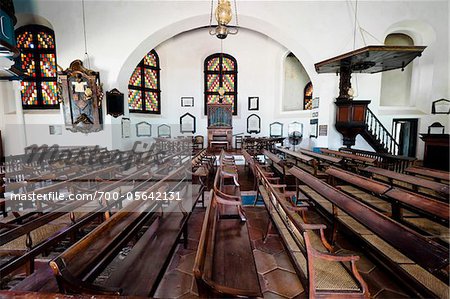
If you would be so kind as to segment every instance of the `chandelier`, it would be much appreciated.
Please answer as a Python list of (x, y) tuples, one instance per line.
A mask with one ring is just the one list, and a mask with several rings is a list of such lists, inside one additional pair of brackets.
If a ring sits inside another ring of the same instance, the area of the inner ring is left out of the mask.
[(233, 18), (233, 14), (230, 1), (228, 0), (218, 0), (217, 6), (215, 10), (215, 18), (217, 22), (217, 26), (212, 24), (213, 14), (214, 0), (211, 0), (210, 28), (209, 33), (216, 36), (220, 39), (224, 39), (230, 34), (234, 35), (238, 33), (238, 24), (237, 9), (236, 0), (233, 0), (234, 4), (235, 26), (229, 26), (229, 24)]

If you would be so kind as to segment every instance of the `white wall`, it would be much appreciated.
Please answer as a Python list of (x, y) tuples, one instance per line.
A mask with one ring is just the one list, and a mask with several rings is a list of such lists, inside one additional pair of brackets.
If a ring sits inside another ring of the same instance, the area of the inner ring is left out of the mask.
[[(237, 57), (239, 65), (239, 92), (240, 114), (236, 119), (236, 132), (242, 132), (248, 95), (261, 95), (261, 116), (273, 115), (273, 119), (262, 117), (262, 128), (268, 131), (268, 124), (273, 121), (288, 123), (292, 118), (307, 123), (311, 115), (311, 111), (292, 112), (281, 112), (280, 93), (275, 90), (281, 86), (281, 75), (276, 67), (282, 54), (275, 49), (292, 51), (305, 68), (314, 86), (314, 95), (320, 97), (319, 124), (328, 124), (328, 136), (319, 138), (304, 146), (327, 146), (338, 149), (342, 143), (342, 137), (334, 128), (335, 108), (333, 102), (338, 93), (338, 78), (334, 75), (318, 75), (314, 70), (314, 63), (353, 50), (353, 1), (238, 1), (240, 26), (270, 37), (266, 40), (261, 36), (253, 36), (248, 32), (247, 36), (258, 43), (253, 44), (238, 36), (229, 36), (225, 42), (225, 51)], [(91, 68), (99, 71), (106, 91), (116, 87), (125, 93), (130, 74), (136, 65), (149, 50), (161, 44), (160, 55), (167, 68), (163, 70), (163, 84), (174, 84), (163, 89), (163, 114), (159, 117), (144, 117), (154, 123), (159, 123), (169, 112), (170, 103), (178, 102), (181, 95), (194, 95), (196, 102), (195, 109), (200, 109), (203, 87), (201, 83), (201, 63), (206, 54), (218, 51), (219, 47), (217, 39), (205, 33), (200, 39), (204, 47), (195, 56), (197, 66), (191, 57), (183, 60), (184, 52), (193, 53), (199, 46), (189, 41), (183, 44), (177, 51), (169, 46), (184, 38), (182, 35), (171, 40), (175, 35), (209, 24), (210, 1), (96, 1), (86, 0), (87, 37)], [(411, 107), (380, 107), (379, 103), (381, 84), (381, 75), (358, 75), (357, 99), (372, 99), (371, 108), (389, 129), (393, 118), (419, 116), (420, 132), (424, 132), (429, 124), (435, 121), (448, 122), (446, 117), (430, 115), (432, 101), (441, 98), (449, 98), (449, 29), (449, 1), (358, 1), (358, 15), (361, 26), (375, 37), (366, 36), (367, 43), (378, 44), (390, 33), (405, 33), (413, 37), (415, 44), (428, 46), (421, 58), (414, 60), (411, 87)], [(34, 14), (46, 19), (55, 30), (59, 64), (65, 68), (75, 59), (84, 58), (81, 1), (15, 0), (18, 19), (23, 14)], [(89, 143), (96, 140), (104, 146), (119, 148), (128, 146), (120, 137), (120, 120), (107, 116), (104, 123), (114, 125), (109, 132), (105, 131), (94, 137), (77, 135), (78, 142)], [(60, 122), (60, 117), (43, 114), (31, 116), (25, 113), (25, 120), (41, 123)], [(254, 64), (266, 65), (269, 71), (255, 75), (249, 68)], [(270, 54), (264, 62), (247, 59), (261, 51)], [(179, 105), (167, 121), (178, 123), (178, 118), (182, 114)], [(174, 59), (173, 63), (162, 56), (164, 50)], [(202, 115), (198, 120), (198, 129), (202, 128), (205, 120)], [(418, 143), (418, 157), (422, 156), (423, 144)], [(179, 64), (187, 67), (186, 61), (190, 61), (192, 69), (179, 68)], [(171, 80), (173, 70), (181, 81)], [(356, 47), (364, 46), (358, 35)], [(274, 111), (265, 111), (270, 106)], [(186, 73), (192, 73), (187, 80)], [(171, 65), (178, 64), (174, 70)], [(261, 45), (268, 47), (262, 50)]]
[[(152, 135), (157, 136), (157, 126), (164, 123), (171, 125), (172, 136), (182, 135), (179, 131), (179, 117), (187, 112), (195, 116), (197, 130), (195, 135), (207, 136), (207, 119), (204, 113), (204, 61), (206, 57), (221, 50), (221, 43), (217, 38), (209, 36), (207, 29), (199, 29), (186, 32), (168, 40), (155, 47), (160, 59), (161, 75), (161, 97), (162, 103), (160, 115), (145, 115), (137, 113), (130, 113), (129, 116), (132, 122), (132, 138), (121, 139), (122, 148), (128, 148), (137, 140), (142, 140), (142, 138), (137, 138), (134, 125), (142, 121), (146, 121), (152, 124)], [(238, 68), (238, 115), (233, 117), (233, 134), (242, 133), (247, 134), (247, 117), (254, 113), (261, 117), (261, 133), (253, 136), (269, 136), (269, 124), (275, 121), (276, 113), (280, 109), (279, 100), (283, 96), (282, 91), (284, 76), (284, 58), (288, 50), (267, 36), (243, 28), (237, 36), (227, 38), (223, 43), (223, 52), (231, 55), (237, 60)], [(252, 96), (259, 96), (259, 111), (248, 111), (248, 98)], [(183, 96), (194, 97), (195, 106), (191, 108), (181, 107), (180, 101)], [(284, 124), (284, 136), (287, 136), (288, 124), (294, 121), (298, 121), (298, 117), (289, 117), (280, 121)], [(309, 119), (303, 119), (305, 130), (309, 130)], [(307, 147), (309, 143), (305, 139), (303, 146)]]

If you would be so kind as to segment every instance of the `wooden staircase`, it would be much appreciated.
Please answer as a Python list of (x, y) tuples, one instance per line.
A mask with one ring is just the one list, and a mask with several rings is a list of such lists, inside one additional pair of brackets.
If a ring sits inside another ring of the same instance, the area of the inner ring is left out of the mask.
[(399, 151), (399, 145), (395, 139), (379, 120), (371, 110), (367, 106), (365, 121), (366, 126), (364, 131), (361, 132), (361, 135), (376, 152), (387, 153), (393, 155), (397, 155), (401, 154)]

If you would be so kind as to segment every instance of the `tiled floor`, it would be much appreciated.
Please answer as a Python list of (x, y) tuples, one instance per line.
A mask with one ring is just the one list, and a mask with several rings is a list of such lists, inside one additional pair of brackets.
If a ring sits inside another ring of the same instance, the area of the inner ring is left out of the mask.
[[(268, 216), (264, 207), (247, 207), (245, 210), (248, 217), (248, 225), (250, 236), (254, 249), (254, 254), (262, 292), (265, 298), (300, 298), (304, 291), (303, 287), (295, 272), (291, 262), (275, 229), (271, 230), (266, 242), (263, 242), (263, 235), (268, 223)], [(177, 250), (155, 294), (156, 298), (182, 298), (198, 296), (198, 292), (192, 271), (200, 232), (205, 210), (197, 208), (191, 217), (189, 224), (189, 237), (188, 248), (184, 249), (181, 245)]]

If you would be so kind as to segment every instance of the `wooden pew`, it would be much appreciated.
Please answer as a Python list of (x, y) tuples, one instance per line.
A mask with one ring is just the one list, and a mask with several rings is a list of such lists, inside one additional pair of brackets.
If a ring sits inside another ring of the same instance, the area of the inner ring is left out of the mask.
[(288, 171), (289, 168), (286, 162), (275, 154), (267, 150), (263, 150), (262, 152), (264, 156), (268, 158), (271, 161), (270, 166), (272, 166), (281, 176), (283, 182), (286, 183), (290, 182), (292, 180), (292, 176)]
[(226, 156), (225, 152), (222, 151), (219, 158), (219, 165), (215, 177), (213, 185), (214, 192), (218, 196), (217, 200), (221, 208), (223, 217), (238, 218), (242, 221), (246, 221), (247, 218), (242, 206), (240, 186), (238, 182), (238, 177), (237, 168), (235, 164), (233, 156)]
[[(324, 231), (326, 226), (322, 224), (307, 224), (303, 220), (297, 213), (296, 209), (289, 205), (284, 194), (266, 178), (260, 167), (255, 167), (260, 174), (259, 176), (261, 184), (259, 188), (266, 207), (273, 222), (278, 230), (290, 256), (294, 263), (296, 271), (303, 283), (310, 298), (369, 298), (369, 291), (367, 285), (357, 270), (356, 263), (359, 259), (359, 256), (351, 255), (342, 255), (329, 252), (332, 248), (325, 238)], [(342, 262), (351, 262), (351, 271), (347, 270)], [(319, 232), (320, 236), (316, 235), (315, 231)], [(331, 275), (328, 269), (333, 269)]]
[(318, 153), (308, 150), (304, 149), (300, 149), (300, 152), (306, 155), (313, 157), (317, 159), (322, 163), (318, 165), (322, 168), (325, 166), (332, 165), (341, 166), (344, 160), (345, 159), (338, 157), (331, 157), (331, 156)]
[(385, 153), (379, 153), (375, 152), (349, 148), (345, 147), (341, 147), (338, 151), (366, 157), (373, 158), (377, 160), (377, 167), (387, 169), (401, 173), (403, 173), (406, 168), (413, 165), (417, 159), (415, 158), (396, 155), (392, 155)]
[(334, 220), (338, 221), (359, 238), (363, 245), (370, 249), (370, 253), (379, 259), (384, 265), (388, 265), (388, 270), (408, 283), (411, 289), (427, 296), (437, 296), (441, 298), (448, 298), (448, 283), (449, 249), (437, 243), (402, 225), (390, 218), (363, 204), (359, 201), (294, 166), (290, 171), (301, 183), (307, 185), (318, 194), (332, 203)]
[(445, 171), (437, 170), (423, 167), (415, 166), (411, 166), (407, 168), (406, 167), (405, 172), (411, 175), (416, 175), (420, 177), (431, 179), (437, 181), (437, 182), (446, 183), (448, 184), (450, 179), (450, 173)]
[[(389, 200), (392, 204), (392, 216), (398, 220), (402, 219), (401, 205), (419, 213), (427, 215), (433, 219), (437, 219), (445, 225), (447, 225), (450, 217), (450, 207), (448, 203), (429, 198), (394, 187), (388, 185), (356, 174), (333, 167), (331, 167), (325, 171), (327, 173), (335, 178), (364, 190), (374, 193), (382, 198)], [(332, 185), (336, 185), (335, 181)]]
[[(109, 219), (52, 261), (50, 264), (57, 279), (61, 292), (72, 292), (84, 294), (95, 294), (141, 296), (151, 296), (157, 285), (167, 264), (167, 260), (173, 252), (178, 241), (181, 233), (187, 229), (186, 222), (190, 214), (178, 203), (173, 201), (169, 202), (163, 211), (160, 201), (152, 202), (137, 200), (129, 204), (126, 211), (120, 211), (116, 213)], [(117, 268), (115, 272), (106, 282), (104, 286), (96, 285), (91, 282), (114, 258), (121, 249), (145, 226), (149, 227), (131, 250), (126, 260)], [(188, 165), (184, 165), (172, 171), (145, 191), (148, 193), (160, 191), (176, 191), (179, 185), (177, 178), (184, 180), (185, 169)]]
[(204, 194), (209, 184), (209, 178), (214, 169), (216, 158), (215, 156), (208, 156), (206, 149), (203, 149), (195, 155), (192, 161), (192, 170), (186, 170), (192, 176), (193, 184), (199, 185), (198, 196), (201, 196), (201, 201), (202, 207), (204, 207), (205, 199)]
[[(0, 229), (6, 224), (10, 229), (1, 231), (2, 241), (1, 251), (5, 251), (10, 255), (13, 248), (20, 255), (26, 250), (24, 254), (2, 265), (0, 269), (2, 276), (12, 271), (25, 264), (32, 265), (27, 271), (32, 272), (34, 257), (45, 251), (58, 242), (65, 236), (73, 234), (80, 226), (79, 223), (87, 223), (96, 219), (98, 215), (90, 216), (100, 213), (99, 211), (106, 212), (115, 205), (121, 205), (121, 199), (111, 205), (104, 202), (104, 206), (94, 207), (90, 208), (88, 213), (80, 212), (70, 213), (68, 212), (79, 208), (85, 204), (82, 202), (76, 202), (68, 206), (58, 205), (39, 212), (31, 212), (14, 219), (6, 223), (0, 223)], [(93, 193), (94, 191), (114, 193), (127, 191), (126, 184), (141, 185), (152, 179), (150, 176), (143, 180), (144, 174), (149, 172), (152, 166), (150, 165), (145, 167), (137, 168), (131, 173), (124, 175), (117, 173), (117, 169), (109, 167), (80, 176), (74, 179), (82, 181), (86, 179), (100, 180), (101, 184), (95, 184), (96, 190), (81, 189), (73, 185), (75, 180), (68, 180), (65, 184), (59, 183), (55, 184), (61, 189), (67, 189), (76, 188), (73, 192)], [(105, 173), (115, 172), (117, 179), (110, 178), (106, 181), (98, 176), (104, 176)], [(47, 188), (43, 188), (39, 190), (50, 190)], [(2, 242), (10, 242), (5, 244)]]
[(408, 187), (409, 184), (413, 191), (429, 195), (432, 195), (443, 199), (448, 200), (449, 192), (449, 185), (436, 182), (414, 176), (399, 173), (385, 169), (369, 166), (362, 169), (362, 171), (366, 172), (372, 175), (373, 178), (386, 180), (392, 185), (396, 185), (402, 187)]
[(221, 219), (220, 206), (219, 201), (226, 203), (227, 199), (221, 197), (211, 190), (210, 195), (211, 200), (206, 212), (202, 227), (202, 229), (193, 269), (200, 297), (204, 298), (223, 297), (262, 297), (259, 282), (246, 222), (243, 222), (238, 219)]
[[(5, 263), (0, 268), (0, 276), (3, 277), (22, 266), (28, 265), (28, 272), (32, 274), (34, 267), (34, 258), (48, 250), (68, 236), (72, 236), (80, 228), (102, 216), (103, 213), (107, 213), (114, 205), (120, 205), (124, 197), (120, 197), (118, 201), (114, 201), (112, 204), (105, 202), (97, 207), (93, 207), (89, 212), (69, 212), (71, 209), (67, 207), (61, 208), (61, 212), (55, 211), (43, 215), (34, 220), (26, 225), (27, 229), (27, 238), (30, 238), (31, 242), (27, 242), (28, 249), (24, 254)], [(136, 186), (143, 186), (152, 179), (151, 175), (144, 180), (135, 181), (138, 177), (140, 178), (151, 169), (151, 165), (145, 168), (137, 169), (132, 173), (117, 180), (110, 180), (106, 181), (102, 180), (101, 184), (97, 185), (95, 190), (99, 192), (116, 192), (125, 193), (126, 191), (122, 190), (126, 184), (135, 184)], [(60, 221), (56, 227), (57, 231), (47, 229), (56, 216), (60, 216), (59, 219), (67, 218), (68, 222)], [(34, 240), (35, 230), (29, 231), (34, 228), (37, 230), (45, 230), (45, 235), (37, 234), (39, 239)], [(23, 247), (23, 245), (18, 246), (17, 238), (12, 241), (18, 249)], [(87, 190), (83, 192), (94, 192), (94, 190)], [(78, 209), (78, 205), (72, 208)], [(5, 250), (1, 246), (0, 250)], [(80, 216), (75, 218), (75, 215)]]
[(302, 153), (278, 147), (275, 149), (292, 158), (295, 162), (294, 164), (298, 167), (312, 174), (317, 177), (322, 178), (326, 178), (326, 174), (318, 169), (319, 164), (317, 160), (310, 156), (303, 154)]
[(356, 166), (368, 166), (366, 165), (376, 166), (377, 162), (376, 158), (371, 157), (367, 157), (353, 154), (340, 151), (337, 151), (324, 148), (319, 149), (321, 152), (332, 156), (339, 157), (343, 158), (345, 162), (344, 164), (347, 168), (351, 165)]

